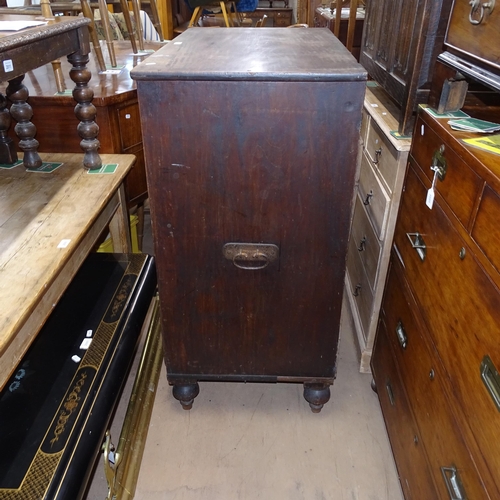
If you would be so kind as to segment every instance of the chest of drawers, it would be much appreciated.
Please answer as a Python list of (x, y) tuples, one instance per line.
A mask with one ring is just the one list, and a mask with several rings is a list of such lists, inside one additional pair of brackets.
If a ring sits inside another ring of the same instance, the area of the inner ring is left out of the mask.
[[(372, 370), (406, 498), (473, 499), (499, 498), (500, 453), (497, 446), (500, 421), (498, 368), (500, 364), (499, 324), (500, 316), (498, 225), (500, 213), (500, 183), (497, 156), (465, 145), (461, 140), (467, 134), (451, 132), (446, 120), (437, 120), (421, 111), (415, 130), (409, 165), (395, 233), (390, 269), (372, 360)], [(425, 204), (435, 174), (432, 166), (439, 171), (440, 177), (435, 182), (435, 202)], [(417, 470), (409, 463), (406, 449), (411, 451), (423, 465)], [(430, 493), (422, 497), (417, 493), (424, 485)]]
[(180, 45), (169, 45), (157, 52), (154, 65), (138, 65), (131, 73), (137, 80), (142, 119), (155, 248), (158, 266), (167, 378), (174, 387), (174, 394), (187, 409), (198, 391), (197, 380), (296, 382), (305, 383), (305, 397), (317, 412), (328, 399), (329, 387), (335, 377), (340, 315), (352, 205), (357, 168), (358, 141), (366, 73), (329, 30), (306, 30), (240, 28), (236, 30), (189, 30), (176, 39)]
[(390, 133), (398, 128), (398, 110), (380, 86), (368, 86), (365, 97), (361, 133), (361, 167), (348, 254), (348, 266), (346, 278), (347, 297), (353, 319), (360, 356), (360, 370), (367, 373), (370, 369), (370, 360), (387, 271), (393, 234), (410, 144), (410, 140), (397, 138)]

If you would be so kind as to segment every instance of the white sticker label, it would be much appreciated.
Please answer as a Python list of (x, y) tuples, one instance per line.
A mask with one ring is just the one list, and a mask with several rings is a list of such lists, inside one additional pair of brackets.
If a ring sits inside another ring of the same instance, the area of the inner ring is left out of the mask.
[(13, 63), (11, 59), (3, 61), (4, 72), (12, 72), (14, 69)]
[(93, 332), (92, 330), (87, 330), (86, 335), (86, 337), (91, 337)]
[(434, 194), (434, 189), (431, 187), (427, 192), (426, 200), (426, 204), (429, 209), (432, 209), (435, 195)]
[(75, 355), (70, 358), (75, 362), (77, 363), (81, 361), (81, 358), (79, 356)]
[(92, 339), (90, 338), (85, 338), (82, 342), (80, 346), (80, 350), (81, 349), (85, 350), (88, 349), (92, 341)]
[(57, 247), (58, 248), (66, 248), (69, 244), (71, 240), (72, 239), (65, 239), (61, 240)]

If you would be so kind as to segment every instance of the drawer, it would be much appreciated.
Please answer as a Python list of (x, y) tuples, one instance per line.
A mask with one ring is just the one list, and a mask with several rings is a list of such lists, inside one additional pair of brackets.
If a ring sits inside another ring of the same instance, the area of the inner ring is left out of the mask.
[(367, 137), (365, 149), (367, 156), (375, 169), (379, 172), (381, 178), (385, 184), (388, 191), (392, 193), (396, 181), (398, 164), (398, 153), (374, 120), (371, 120), (367, 132)]
[(414, 420), (392, 356), (384, 322), (380, 319), (371, 364), (372, 372), (376, 385), (378, 394), (392, 449), (395, 459), (402, 488), (406, 499), (427, 500), (439, 498), (436, 492), (428, 466), (419, 432)]
[(472, 210), (482, 187), (482, 180), (474, 171), (469, 168), (451, 148), (446, 145), (436, 133), (419, 118), (414, 135), (412, 149), (412, 155), (425, 176), (432, 182), (434, 174), (430, 166), (437, 162), (446, 164), (446, 172), (444, 180), (436, 180), (436, 190), (441, 194), (463, 225), (467, 228), (471, 217)]
[[(500, 69), (500, 45), (498, 42), (498, 34), (500, 31), (500, 14), (497, 1), (496, 8), (491, 11), (482, 7), (486, 2), (476, 2), (478, 6), (478, 10), (472, 11), (471, 4), (468, 0), (455, 0), (450, 19), (449, 26), (445, 42), (449, 46), (455, 49), (495, 68)], [(470, 23), (469, 15), (472, 20), (476, 24)]]
[[(454, 386), (455, 395), (479, 446), (492, 471), (500, 471), (500, 457), (497, 444), (497, 433), (500, 426), (500, 411), (496, 408), (492, 394), (498, 393), (492, 370), (484, 369), (481, 364), (488, 355), (496, 369), (500, 369), (500, 344), (498, 340), (500, 317), (500, 294), (474, 258), (470, 250), (455, 230), (436, 201), (431, 211), (426, 207), (424, 202), (426, 189), (413, 171), (409, 168), (394, 241), (405, 267), (406, 276), (417, 301), (421, 307), (422, 315), (445, 368)], [(426, 248), (424, 257), (422, 248), (414, 249), (406, 233), (418, 233), (422, 236), (422, 242)], [(497, 487), (500, 481), (499, 475), (495, 472)]]
[(274, 21), (273, 26), (278, 27), (286, 27), (290, 25), (291, 23), (291, 12), (278, 12), (274, 17)]
[(126, 152), (127, 149), (142, 143), (140, 119), (138, 103), (136, 102), (117, 109), (118, 114), (122, 152)]
[(447, 482), (451, 483), (451, 477), (457, 480), (458, 488), (461, 492), (460, 498), (488, 498), (476, 469), (471, 459), (456, 420), (451, 411), (448, 398), (442, 386), (444, 370), (424, 340), (427, 335), (425, 329), (412, 312), (417, 310), (416, 306), (405, 286), (401, 273), (401, 267), (395, 262), (389, 274), (383, 308), (387, 331), (399, 369), (399, 372), (425, 446), (432, 473), (441, 498), (447, 498)]
[(365, 154), (361, 156), (361, 167), (359, 183), (359, 194), (375, 229), (378, 237), (382, 240), (384, 239), (387, 222), (390, 206), (390, 197), (371, 166)]
[(368, 217), (364, 209), (362, 202), (358, 194), (356, 198), (351, 235), (355, 249), (358, 253), (363, 264), (371, 289), (374, 290), (375, 286), (375, 281), (377, 276), (378, 264), (382, 248)]
[(347, 291), (353, 295), (360, 321), (363, 329), (365, 340), (367, 331), (368, 332), (373, 310), (373, 294), (361, 260), (360, 256), (353, 239), (351, 238), (349, 245), (347, 265), (347, 270), (351, 289)]
[(472, 231), (472, 237), (480, 247), (498, 271), (500, 272), (500, 253), (498, 250), (500, 247), (500, 233), (498, 230), (498, 223), (500, 220), (500, 196), (487, 186), (484, 191), (477, 216)]

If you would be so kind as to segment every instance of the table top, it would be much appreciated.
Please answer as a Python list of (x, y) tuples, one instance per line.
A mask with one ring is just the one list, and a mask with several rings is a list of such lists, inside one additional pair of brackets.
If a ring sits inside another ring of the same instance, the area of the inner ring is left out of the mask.
[[(0, 387), (4, 384), (18, 360), (25, 351), (59, 298), (51, 289), (55, 282), (67, 285), (78, 269), (72, 269), (72, 258), (84, 258), (81, 254), (81, 243), (86, 240), (91, 229), (102, 212), (116, 193), (135, 160), (134, 155), (101, 155), (104, 164), (119, 164), (114, 174), (91, 174), (82, 167), (83, 154), (41, 154), (42, 160), (48, 162), (63, 162), (62, 166), (51, 173), (29, 172), (21, 165), (8, 169), (0, 169), (0, 304)], [(38, 322), (38, 328), (29, 328), (28, 333), (18, 334), (29, 323)], [(49, 305), (41, 306), (47, 293), (50, 297)], [(12, 359), (11, 350), (18, 359)], [(9, 348), (9, 356), (4, 355)]]
[(366, 81), (366, 72), (335, 36), (329, 30), (274, 28), (203, 29), (189, 29), (176, 38), (174, 42), (162, 48), (144, 62), (137, 65), (131, 72), (132, 78), (139, 80), (215, 80), (305, 81)]
[[(85, 17), (73, 16), (57, 16), (45, 24), (20, 30), (15, 32), (9, 31), (0, 32), (0, 53), (2, 61), (0, 68), (0, 81), (8, 80), (26, 73), (26, 72), (66, 55), (79, 51), (86, 54), (90, 51), (90, 47), (87, 26), (91, 21)], [(1, 14), (0, 21), (26, 21), (26, 16)]]
[[(93, 74), (88, 86), (95, 92), (92, 103), (96, 107), (112, 105), (130, 99), (136, 91), (136, 83), (130, 76), (130, 71), (140, 62), (150, 56), (152, 52), (133, 54), (130, 41), (115, 41), (113, 45), (115, 52), (118, 68), (123, 68), (117, 74), (105, 73), (99, 73), (95, 52), (91, 52), (87, 69)], [(75, 107), (75, 102), (71, 93), (63, 94), (58, 94), (52, 65), (48, 63), (27, 73), (23, 83), (28, 89), (30, 97), (29, 101), (33, 108), (36, 115), (36, 107), (44, 104), (57, 102), (58, 105)], [(71, 65), (64, 56), (61, 60), (61, 65), (66, 87), (69, 91), (73, 90), (74, 84), (69, 76)], [(161, 42), (145, 42), (144, 47), (146, 51), (151, 50), (155, 51), (166, 44)], [(109, 53), (103, 39), (100, 43), (106, 64), (111, 69), (110, 64)], [(6, 84), (0, 84), (0, 92), (5, 92)]]

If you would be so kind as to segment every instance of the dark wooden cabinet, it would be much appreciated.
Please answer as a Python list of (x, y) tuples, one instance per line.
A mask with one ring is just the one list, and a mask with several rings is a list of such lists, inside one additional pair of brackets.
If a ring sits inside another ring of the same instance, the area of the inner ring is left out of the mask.
[[(500, 186), (496, 156), (464, 144), (462, 140), (472, 134), (453, 132), (445, 119), (436, 119), (422, 110), (416, 124), (402, 199), (395, 232), (389, 275), (386, 286), (372, 360), (373, 373), (402, 485), (407, 498), (466, 499), (499, 499), (500, 454), (496, 445), (500, 418), (498, 394), (500, 357), (498, 334), (500, 303), (500, 274), (497, 227), (500, 210)], [(409, 475), (408, 450), (420, 449), (425, 461)], [(435, 173), (434, 167), (441, 173), (435, 184), (435, 198), (433, 203), (426, 204)], [(424, 486), (436, 493), (422, 496), (416, 493)], [(398, 410), (402, 418), (392, 417)]]
[(361, 64), (365, 67), (372, 78), (378, 82), (401, 107), (399, 122), (399, 132), (404, 135), (410, 135), (414, 124), (414, 114), (419, 104), (427, 102), (435, 62), (438, 55), (442, 50), (446, 26), (452, 0), (367, 0), (365, 21), (360, 59)]
[(169, 44), (156, 53), (153, 65), (140, 64), (131, 72), (137, 83), (143, 130), (154, 239), (158, 270), (167, 378), (184, 407), (189, 408), (198, 390), (198, 380), (304, 382), (305, 396), (316, 412), (329, 399), (329, 387), (335, 378), (340, 316), (357, 165), (358, 144), (366, 73), (329, 30), (252, 29), (242, 28), (235, 30), (189, 30), (176, 39), (180, 45)]

